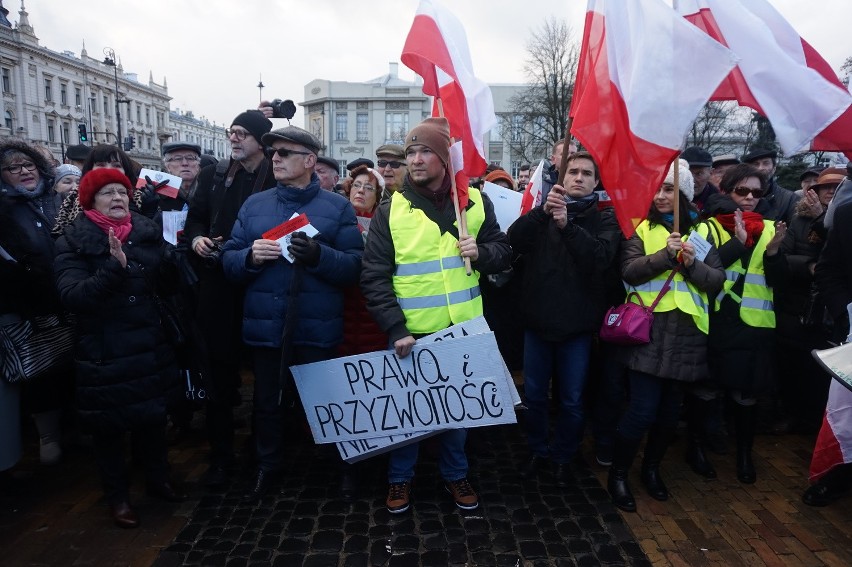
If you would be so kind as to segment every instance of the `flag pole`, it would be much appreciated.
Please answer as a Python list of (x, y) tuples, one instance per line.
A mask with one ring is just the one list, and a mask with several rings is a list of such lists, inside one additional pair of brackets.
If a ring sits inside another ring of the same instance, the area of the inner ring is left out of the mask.
[[(452, 158), (446, 166), (450, 173), (451, 183), (451, 193), (456, 217), (459, 223), (459, 231), (460, 237), (468, 236), (465, 210), (460, 210), (455, 175), (452, 164)], [(466, 273), (469, 277), (473, 274), (469, 257), (464, 257), (463, 260)], [(440, 117), (445, 119), (442, 99), (438, 96), (435, 97)], [(451, 146), (455, 143), (452, 137), (449, 142)]]
[(674, 169), (674, 177), (673, 177), (675, 197), (673, 203), (673, 232), (680, 233), (679, 220), (679, 202), (680, 198), (679, 181), (679, 163), (680, 159), (678, 154), (675, 158), (673, 165)]
[(565, 176), (566, 172), (569, 153), (567, 150), (570, 144), (571, 138), (570, 132), (572, 127), (573, 117), (569, 115), (566, 125), (566, 132), (563, 144), (563, 149), (558, 171), (558, 178), (557, 185), (563, 186)]

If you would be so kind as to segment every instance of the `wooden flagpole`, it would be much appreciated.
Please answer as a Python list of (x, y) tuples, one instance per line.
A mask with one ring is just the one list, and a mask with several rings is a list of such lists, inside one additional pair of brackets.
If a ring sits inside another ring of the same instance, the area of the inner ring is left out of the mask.
[(570, 144), (571, 138), (570, 132), (572, 127), (573, 117), (569, 115), (566, 125), (566, 132), (563, 144), (563, 149), (558, 171), (558, 178), (557, 185), (563, 186), (565, 176), (567, 167), (567, 163), (569, 155), (568, 148)]
[[(460, 237), (468, 236), (466, 218), (466, 210), (461, 210), (460, 208), (456, 183), (451, 156), (449, 161), (446, 165), (451, 177), (451, 193), (455, 214), (459, 224), (459, 231)], [(445, 118), (442, 99), (438, 96), (435, 96), (440, 118)], [(467, 276), (472, 276), (472, 269), (470, 259), (464, 256), (463, 260)], [(451, 136), (450, 143), (451, 147), (455, 142)]]
[(674, 193), (675, 195), (673, 203), (673, 232), (680, 233), (679, 220), (679, 202), (680, 198), (679, 181), (679, 164), (680, 158), (678, 153), (673, 163), (674, 171)]

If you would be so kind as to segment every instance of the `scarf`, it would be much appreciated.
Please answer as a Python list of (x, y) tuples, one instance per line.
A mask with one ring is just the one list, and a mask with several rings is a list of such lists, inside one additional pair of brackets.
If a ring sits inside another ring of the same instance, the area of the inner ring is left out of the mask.
[(108, 236), (110, 228), (114, 229), (115, 235), (122, 244), (126, 242), (131, 232), (132, 228), (131, 216), (129, 213), (121, 219), (113, 219), (93, 209), (83, 211), (87, 218), (100, 228)]
[(447, 201), (450, 197), (451, 181), (449, 174), (445, 174), (443, 181), (439, 189), (434, 192), (426, 188), (411, 183), (411, 187), (421, 196), (433, 204), (438, 211), (442, 211), (444, 208)]
[[(745, 229), (747, 233), (747, 239), (744, 245), (748, 248), (752, 248), (761, 235), (764, 228), (763, 217), (759, 213), (751, 212), (743, 212), (742, 215)], [(735, 235), (735, 219), (734, 214), (719, 214), (714, 217), (730, 234)]]
[[(661, 216), (664, 222), (666, 222), (669, 226), (673, 226), (674, 222), (674, 217), (673, 213), (661, 213)], [(690, 209), (689, 214), (691, 220), (694, 221), (698, 218), (698, 213)]]
[(579, 199), (575, 199), (569, 196), (566, 196), (566, 206), (568, 219), (572, 221), (581, 213), (598, 203), (599, 198), (597, 194), (593, 192), (589, 195), (583, 197)]
[(27, 202), (42, 215), (47, 222), (48, 226), (52, 228), (54, 226), (59, 210), (58, 205), (61, 200), (54, 191), (50, 190), (42, 178), (38, 183), (36, 187), (31, 191), (21, 186), (12, 186), (4, 183), (0, 192), (7, 196), (20, 198)]

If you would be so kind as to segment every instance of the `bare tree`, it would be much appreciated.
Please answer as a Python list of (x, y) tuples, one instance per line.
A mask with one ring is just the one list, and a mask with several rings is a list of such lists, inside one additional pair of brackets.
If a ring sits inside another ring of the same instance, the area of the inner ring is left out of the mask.
[(509, 113), (501, 117), (504, 136), (508, 140), (513, 155), (524, 161), (531, 162), (546, 155), (553, 142), (564, 137), (579, 56), (580, 46), (570, 26), (564, 21), (551, 16), (536, 30), (526, 44), (527, 58), (523, 68), (529, 84), (508, 101)]
[(841, 76), (841, 80), (844, 85), (849, 86), (850, 76), (852, 76), (852, 56), (845, 58), (844, 63), (840, 66)]

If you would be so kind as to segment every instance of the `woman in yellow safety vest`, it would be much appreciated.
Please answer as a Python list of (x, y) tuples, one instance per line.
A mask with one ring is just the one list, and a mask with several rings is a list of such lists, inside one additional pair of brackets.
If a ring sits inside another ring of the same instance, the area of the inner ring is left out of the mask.
[[(613, 503), (622, 510), (635, 512), (636, 504), (627, 481), (629, 470), (645, 432), (649, 432), (641, 470), (641, 479), (649, 494), (657, 500), (667, 500), (668, 491), (660, 475), (659, 467), (678, 422), (685, 383), (708, 378), (707, 355), (707, 335), (709, 327), (709, 301), (722, 287), (724, 275), (715, 247), (702, 245), (704, 240), (713, 243), (705, 224), (698, 223), (698, 215), (691, 203), (694, 192), (694, 184), (687, 161), (679, 160), (679, 176), (678, 191), (674, 185), (674, 173), (672, 168), (654, 197), (647, 219), (638, 225), (635, 233), (622, 247), (622, 276), (626, 284), (634, 288), (645, 305), (651, 305), (673, 270), (678, 269), (671, 280), (671, 288), (661, 299), (655, 308), (650, 343), (623, 348), (618, 355), (627, 367), (630, 386), (630, 403), (618, 425), (608, 483), (608, 487)], [(679, 233), (673, 230), (674, 199), (679, 199)]]
[(717, 400), (727, 391), (734, 402), (737, 450), (736, 467), (738, 481), (747, 484), (755, 483), (756, 475), (751, 453), (754, 434), (754, 416), (757, 393), (766, 390), (772, 380), (775, 321), (772, 285), (783, 277), (781, 257), (778, 253), (786, 232), (786, 223), (766, 220), (756, 210), (767, 188), (767, 179), (762, 172), (748, 164), (739, 164), (726, 172), (721, 181), (722, 194), (713, 195), (708, 201), (705, 211), (726, 275), (724, 286), (713, 302), (709, 340), (711, 380), (696, 384), (690, 394), (688, 462), (696, 473), (707, 478), (716, 478), (716, 471), (703, 452), (703, 441), (708, 417)]

